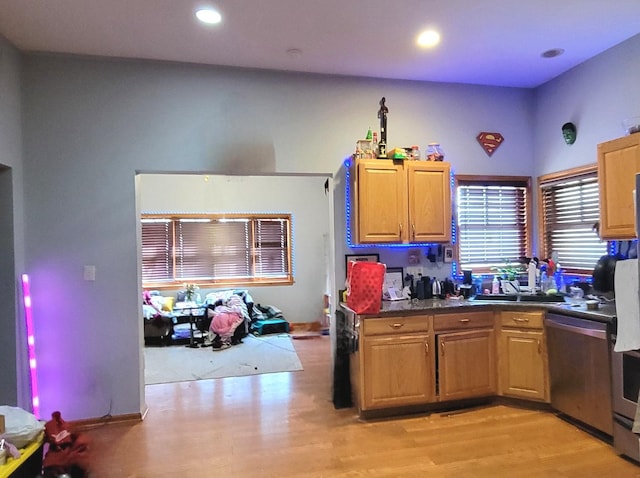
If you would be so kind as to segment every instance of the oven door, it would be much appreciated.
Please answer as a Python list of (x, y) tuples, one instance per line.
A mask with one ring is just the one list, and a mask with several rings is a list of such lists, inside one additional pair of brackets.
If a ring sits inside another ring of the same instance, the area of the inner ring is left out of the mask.
[(613, 388), (612, 401), (613, 411), (633, 421), (636, 413), (638, 398), (640, 390), (640, 351), (631, 351), (627, 352), (612, 352), (612, 384)]

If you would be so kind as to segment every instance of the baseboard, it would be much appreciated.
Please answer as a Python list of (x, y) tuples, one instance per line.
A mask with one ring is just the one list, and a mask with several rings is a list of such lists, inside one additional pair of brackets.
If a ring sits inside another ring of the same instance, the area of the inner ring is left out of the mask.
[(320, 332), (322, 329), (321, 323), (317, 321), (315, 322), (294, 323), (290, 323), (290, 327), (291, 331), (296, 332)]
[(127, 414), (114, 416), (110, 415), (102, 417), (78, 420), (70, 421), (68, 422), (74, 430), (80, 431), (84, 431), (108, 424), (121, 424), (125, 423), (134, 424), (143, 420), (142, 414), (138, 413), (133, 414)]

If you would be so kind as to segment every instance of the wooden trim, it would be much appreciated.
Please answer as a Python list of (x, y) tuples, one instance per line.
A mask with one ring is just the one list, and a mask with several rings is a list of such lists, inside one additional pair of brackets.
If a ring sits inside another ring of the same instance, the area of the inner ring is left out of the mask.
[(96, 428), (97, 427), (110, 424), (133, 424), (143, 421), (142, 413), (136, 413), (134, 414), (129, 414), (113, 416), (110, 415), (102, 417), (69, 421), (72, 429), (79, 431), (84, 431)]
[(583, 175), (591, 174), (597, 171), (597, 163), (591, 164), (561, 171), (540, 176), (537, 179), (537, 186), (538, 192), (542, 184), (550, 182)]
[[(531, 196), (538, 191), (532, 191), (532, 176), (510, 176), (488, 175), (455, 175), (454, 180), (454, 192), (452, 200), (452, 213), (455, 221), (456, 237), (459, 238), (459, 228), (457, 211), (458, 207), (456, 191), (461, 182), (463, 184), (476, 183), (491, 183), (495, 184), (502, 183), (514, 183), (518, 182), (524, 184), (528, 192), (526, 199), (527, 217), (527, 228), (525, 237), (526, 245), (526, 255), (531, 258), (533, 254), (533, 225), (534, 216), (532, 208), (533, 201)], [(454, 246), (454, 256), (458, 262), (460, 257), (459, 248), (459, 240), (457, 240)], [(490, 269), (480, 268), (474, 272), (482, 274), (491, 273)]]
[(321, 322), (317, 321), (313, 321), (315, 322), (290, 323), (290, 328), (292, 332), (320, 332), (323, 328)]
[(455, 186), (457, 187), (458, 183), (472, 182), (476, 183), (480, 182), (497, 183), (502, 183), (500, 182), (508, 183), (519, 182), (526, 183), (530, 186), (532, 177), (528, 176), (511, 176), (489, 175), (455, 175)]
[(540, 176), (537, 179), (536, 193), (537, 199), (537, 214), (538, 234), (538, 245), (539, 257), (549, 257), (550, 255), (546, 249), (546, 245), (544, 239), (546, 236), (546, 231), (544, 222), (543, 201), (541, 191), (542, 186), (557, 181), (563, 180), (569, 178), (591, 174), (597, 171), (597, 164), (593, 163), (588, 165), (582, 166), (561, 171)]

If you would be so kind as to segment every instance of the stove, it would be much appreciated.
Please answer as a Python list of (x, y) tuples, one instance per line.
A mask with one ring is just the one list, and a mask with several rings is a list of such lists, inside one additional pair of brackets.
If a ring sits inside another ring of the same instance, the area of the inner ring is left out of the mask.
[(617, 452), (640, 462), (640, 436), (632, 432), (633, 425), (638, 407), (638, 400), (640, 392), (640, 350), (623, 352), (612, 352), (612, 400), (614, 425), (613, 430), (613, 445)]

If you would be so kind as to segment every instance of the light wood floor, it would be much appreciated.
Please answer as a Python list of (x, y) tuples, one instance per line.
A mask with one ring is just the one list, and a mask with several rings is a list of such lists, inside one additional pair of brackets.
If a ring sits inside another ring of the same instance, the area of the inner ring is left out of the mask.
[(331, 379), (329, 337), (294, 341), (305, 371), (147, 386), (146, 395), (150, 410), (144, 422), (133, 425), (106, 425), (88, 432), (92, 439), (94, 466), (92, 477), (181, 477), (446, 477), (465, 478), (488, 477), (640, 477), (640, 467), (616, 455), (610, 445), (595, 438), (550, 413), (500, 405), (487, 406), (453, 414), (435, 413), (403, 418), (363, 422), (356, 417), (354, 409), (335, 410), (331, 400)]

